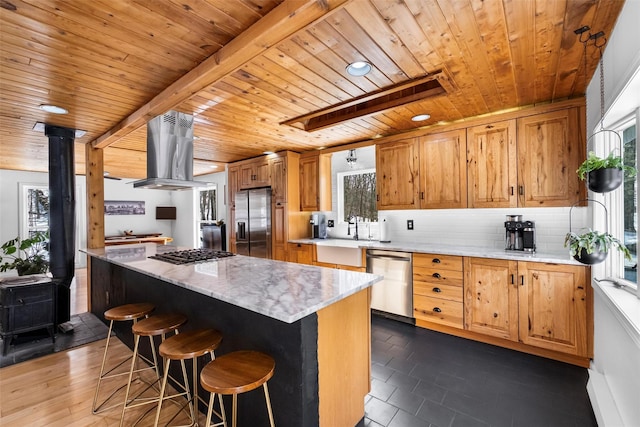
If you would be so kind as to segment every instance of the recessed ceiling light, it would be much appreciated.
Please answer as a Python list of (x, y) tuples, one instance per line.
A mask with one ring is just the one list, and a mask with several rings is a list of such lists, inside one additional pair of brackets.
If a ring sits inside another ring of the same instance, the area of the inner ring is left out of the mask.
[(268, 155), (274, 154), (274, 152), (272, 151), (264, 151), (263, 154)]
[(210, 165), (209, 168), (213, 169), (217, 169), (219, 167), (216, 165)]
[(43, 104), (38, 107), (44, 111), (55, 114), (68, 114), (68, 110), (64, 108), (54, 105), (47, 104)]
[(428, 120), (431, 116), (428, 114), (418, 114), (420, 115), (416, 115), (411, 118), (412, 121), (421, 121)]
[(371, 71), (372, 67), (368, 62), (362, 61), (357, 61), (348, 65), (346, 69), (347, 73), (353, 76), (363, 76), (367, 74)]

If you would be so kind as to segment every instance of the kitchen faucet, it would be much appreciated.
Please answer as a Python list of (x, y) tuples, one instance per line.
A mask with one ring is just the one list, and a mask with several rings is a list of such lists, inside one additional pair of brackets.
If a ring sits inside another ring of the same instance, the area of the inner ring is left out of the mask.
[[(351, 232), (350, 226), (355, 223), (355, 231), (353, 237), (354, 241), (359, 239), (358, 234), (358, 223), (357, 216), (353, 215), (349, 217), (348, 224), (347, 235), (351, 235), (350, 230)], [(353, 220), (354, 222), (351, 221)]]

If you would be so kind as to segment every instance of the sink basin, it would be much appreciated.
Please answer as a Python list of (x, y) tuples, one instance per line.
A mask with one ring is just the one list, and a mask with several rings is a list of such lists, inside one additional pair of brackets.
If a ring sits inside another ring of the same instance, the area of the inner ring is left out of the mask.
[(353, 243), (349, 242), (350, 244), (334, 242), (324, 242), (316, 244), (316, 248), (317, 262), (346, 265), (357, 267), (362, 267), (362, 249)]

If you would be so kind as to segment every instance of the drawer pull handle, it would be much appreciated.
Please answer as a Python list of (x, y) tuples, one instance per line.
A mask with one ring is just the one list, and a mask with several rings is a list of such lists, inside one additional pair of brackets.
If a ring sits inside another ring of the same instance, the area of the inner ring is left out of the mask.
[(19, 299), (18, 300), (19, 303), (24, 305), (25, 303), (24, 299), (21, 298)]
[(441, 276), (439, 273), (433, 273), (432, 276), (433, 277), (438, 279), (442, 277)]
[(431, 290), (436, 293), (441, 293), (441, 289), (437, 287), (435, 287)]
[(435, 259), (432, 259), (432, 262), (437, 264), (442, 262), (441, 261), (441, 260), (437, 258), (433, 258)]
[(438, 307), (434, 307), (433, 310), (433, 312), (438, 313), (440, 313), (442, 310)]

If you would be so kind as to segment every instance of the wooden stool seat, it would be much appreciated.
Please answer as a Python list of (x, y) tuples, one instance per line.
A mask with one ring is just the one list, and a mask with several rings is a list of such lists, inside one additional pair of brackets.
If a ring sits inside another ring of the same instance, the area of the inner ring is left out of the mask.
[(92, 413), (96, 414), (120, 405), (119, 403), (106, 407), (105, 404), (111, 400), (119, 390), (125, 387), (124, 383), (114, 389), (108, 397), (98, 404), (98, 398), (102, 381), (108, 379), (114, 378), (122, 375), (126, 375), (128, 372), (113, 373), (129, 359), (125, 359), (110, 369), (105, 371), (107, 357), (113, 326), (115, 321), (133, 321), (134, 325), (140, 319), (149, 315), (155, 308), (154, 304), (146, 303), (132, 303), (111, 308), (104, 312), (104, 318), (109, 321), (109, 328), (104, 353), (94, 397), (92, 408)]
[(178, 360), (193, 359), (215, 350), (219, 345), (222, 339), (222, 334), (216, 330), (210, 329), (200, 329), (186, 332), (173, 336), (167, 339), (160, 345), (159, 350), (161, 356), (173, 360)]
[(187, 322), (187, 317), (182, 314), (176, 313), (170, 313), (166, 314), (159, 314), (142, 320), (138, 322), (131, 328), (134, 335), (143, 336), (156, 336), (165, 334), (174, 331), (183, 324)]
[(115, 307), (104, 312), (104, 316), (106, 320), (115, 321), (124, 321), (138, 319), (148, 315), (154, 310), (155, 306), (149, 303), (134, 303)]
[[(198, 329), (171, 336), (161, 343), (159, 347), (159, 353), (164, 359), (164, 370), (160, 395), (160, 400), (157, 408), (155, 426), (158, 424), (164, 401), (183, 396), (187, 398), (186, 404), (181, 406), (180, 411), (188, 405), (191, 415), (192, 424), (198, 425), (198, 407), (201, 401), (206, 406), (207, 402), (198, 397), (198, 357), (209, 353), (212, 361), (216, 358), (214, 352), (222, 340), (222, 335), (219, 331), (212, 329)], [(184, 374), (184, 385), (175, 382), (175, 386), (180, 388), (176, 394), (166, 395), (166, 388), (171, 361), (180, 361)], [(192, 379), (194, 383), (190, 386), (187, 382), (185, 367), (185, 362), (188, 358), (192, 360)], [(221, 408), (223, 402), (220, 400)]]
[[(213, 403), (216, 395), (232, 395), (232, 427), (236, 427), (237, 421), (237, 394), (247, 392), (262, 386), (264, 390), (265, 398), (271, 427), (275, 426), (268, 390), (267, 381), (274, 375), (275, 361), (271, 356), (257, 351), (237, 351), (219, 357), (207, 364), (201, 373), (200, 380), (202, 387), (210, 393), (210, 403), (206, 423), (206, 427), (211, 425)], [(223, 409), (220, 417), (223, 425), (227, 426), (226, 417)]]
[[(170, 332), (179, 333), (178, 328), (188, 321), (187, 317), (179, 313), (165, 313), (148, 317), (135, 323), (132, 328), (134, 339), (134, 347), (128, 382), (126, 387), (125, 398), (120, 420), (120, 427), (125, 426), (125, 415), (127, 410), (139, 406), (151, 404), (158, 404), (161, 397), (159, 393), (157, 397), (143, 397), (143, 394), (152, 388), (160, 392), (156, 385), (161, 383), (162, 379), (159, 371), (159, 367), (156, 354), (156, 349), (154, 341), (154, 337), (160, 336), (161, 343), (165, 341), (165, 335)], [(137, 392), (135, 396), (130, 399), (131, 387), (134, 373), (149, 369), (154, 371), (155, 375), (154, 381), (149, 383), (142, 391)], [(148, 337), (153, 358), (153, 362), (149, 366), (138, 369), (136, 365), (138, 358), (143, 358), (139, 351), (139, 343), (141, 337)], [(134, 423), (127, 422), (126, 425), (131, 426), (136, 426), (149, 411), (147, 411), (140, 416)], [(183, 365), (184, 382), (187, 382), (186, 372)]]
[(218, 357), (202, 369), (201, 376), (201, 383), (204, 389), (212, 393), (229, 394), (237, 394), (247, 392), (256, 389), (270, 379), (273, 375), (275, 366), (275, 362), (272, 357), (263, 353), (254, 351), (238, 351)]

